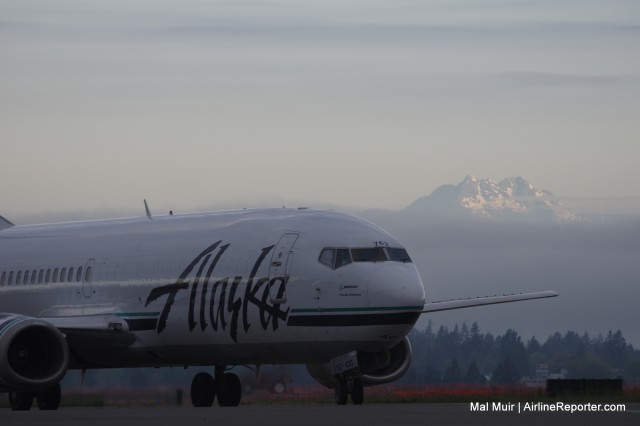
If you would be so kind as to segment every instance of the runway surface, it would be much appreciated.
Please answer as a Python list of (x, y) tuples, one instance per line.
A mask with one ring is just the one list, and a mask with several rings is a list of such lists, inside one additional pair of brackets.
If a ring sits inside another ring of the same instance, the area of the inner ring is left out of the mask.
[(306, 405), (247, 405), (234, 408), (195, 408), (189, 407), (175, 408), (165, 407), (107, 408), (79, 408), (71, 407), (49, 412), (34, 410), (27, 412), (13, 412), (6, 409), (0, 410), (0, 426), (15, 425), (28, 426), (32, 425), (63, 426), (69, 425), (112, 426), (134, 425), (145, 426), (174, 425), (186, 426), (215, 425), (233, 426), (260, 425), (295, 426), (386, 425), (397, 426), (412, 425), (515, 425), (522, 426), (543, 424), (548, 425), (639, 425), (640, 421), (640, 404), (626, 404), (626, 412), (580, 412), (576, 413), (542, 412), (528, 413), (506, 412), (472, 412), (469, 404), (366, 404), (362, 406)]

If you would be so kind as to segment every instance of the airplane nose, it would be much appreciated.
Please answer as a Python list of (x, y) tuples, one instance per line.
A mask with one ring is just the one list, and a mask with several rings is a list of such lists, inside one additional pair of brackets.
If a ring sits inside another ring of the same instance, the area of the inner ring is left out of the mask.
[(368, 285), (369, 305), (372, 307), (387, 307), (391, 308), (406, 307), (417, 309), (422, 309), (425, 301), (425, 294), (423, 285), (418, 272), (414, 265), (408, 264), (395, 264), (387, 263), (381, 265), (370, 275)]

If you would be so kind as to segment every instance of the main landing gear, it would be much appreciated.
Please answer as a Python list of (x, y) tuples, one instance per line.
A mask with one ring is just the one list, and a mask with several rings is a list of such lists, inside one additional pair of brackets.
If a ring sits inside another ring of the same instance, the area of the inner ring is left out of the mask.
[(337, 379), (337, 384), (334, 390), (335, 392), (335, 400), (338, 405), (346, 405), (348, 401), (348, 396), (351, 395), (351, 400), (354, 405), (362, 405), (364, 398), (364, 389), (362, 381), (352, 375), (340, 375), (336, 377)]
[(238, 376), (232, 373), (224, 373), (225, 366), (215, 366), (215, 380), (209, 373), (199, 373), (194, 377), (191, 387), (191, 400), (194, 407), (211, 407), (217, 395), (219, 407), (227, 407), (238, 406), (241, 399), (242, 387)]
[(32, 407), (34, 398), (36, 399), (39, 410), (56, 410), (59, 408), (61, 397), (60, 384), (55, 385), (40, 392), (9, 392), (9, 402), (10, 406), (13, 411), (28, 411)]

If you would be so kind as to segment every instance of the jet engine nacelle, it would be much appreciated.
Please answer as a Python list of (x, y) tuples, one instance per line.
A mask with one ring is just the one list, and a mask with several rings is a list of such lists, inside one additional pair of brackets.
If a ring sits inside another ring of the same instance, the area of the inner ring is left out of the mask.
[(57, 328), (45, 321), (29, 317), (11, 315), (0, 317), (0, 389), (7, 391), (36, 391), (48, 388), (55, 385), (62, 379), (66, 372), (69, 364), (69, 351), (65, 337)]
[[(412, 350), (409, 340), (406, 336), (403, 340), (391, 348), (385, 351), (374, 353), (359, 351), (357, 354), (358, 366), (353, 372), (354, 376), (360, 379), (365, 386), (378, 385), (395, 381), (402, 377), (410, 367)], [(325, 387), (331, 388), (335, 388), (338, 383), (330, 363), (322, 364), (307, 364), (307, 369), (313, 378)]]

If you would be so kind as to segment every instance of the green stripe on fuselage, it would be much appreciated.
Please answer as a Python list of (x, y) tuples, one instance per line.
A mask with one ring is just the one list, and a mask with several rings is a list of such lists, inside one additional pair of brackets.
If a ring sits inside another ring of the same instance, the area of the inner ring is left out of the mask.
[(292, 314), (325, 312), (369, 312), (392, 311), (422, 311), (423, 306), (400, 306), (396, 307), (361, 307), (339, 308), (322, 308), (320, 307), (316, 308), (294, 309), (290, 310)]
[(160, 312), (134, 312), (132, 313), (114, 313), (115, 316), (122, 317), (154, 317), (152, 316), (158, 317), (160, 314)]

